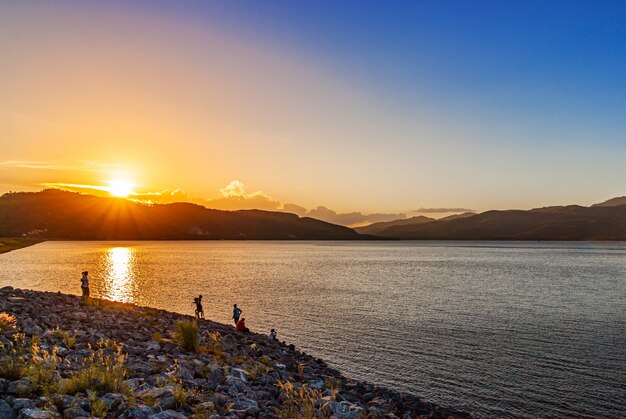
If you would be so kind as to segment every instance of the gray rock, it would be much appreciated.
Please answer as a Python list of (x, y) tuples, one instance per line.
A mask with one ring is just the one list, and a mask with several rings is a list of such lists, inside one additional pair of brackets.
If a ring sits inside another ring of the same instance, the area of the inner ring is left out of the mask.
[(116, 410), (118, 408), (125, 398), (125, 396), (121, 394), (117, 393), (108, 393), (101, 397), (107, 405), (107, 409), (110, 411)]
[(145, 346), (146, 351), (153, 352), (159, 351), (161, 348), (160, 344), (157, 342), (150, 342)]
[(35, 399), (21, 398), (17, 398), (13, 400), (12, 405), (15, 410), (19, 411), (26, 408), (33, 408), (38, 407), (38, 401)]
[(322, 380), (311, 380), (310, 382), (309, 380), (309, 385), (311, 388), (320, 390), (324, 388), (324, 381)]
[(17, 414), (15, 410), (4, 400), (0, 398), (0, 418), (7, 419), (13, 419), (17, 418)]
[(154, 410), (147, 406), (143, 405), (138, 407), (132, 407), (125, 410), (123, 414), (118, 417), (125, 419), (148, 419), (154, 414)]
[(339, 419), (358, 419), (362, 417), (363, 408), (354, 404), (350, 403), (346, 401), (340, 402), (332, 402), (332, 408), (333, 416)]
[(24, 333), (28, 336), (30, 336), (39, 335), (43, 333), (43, 328), (37, 325), (33, 325), (32, 327), (27, 327), (24, 329)]
[(188, 417), (187, 416), (181, 413), (177, 412), (173, 410), (166, 410), (161, 412), (160, 412), (151, 416), (150, 418), (153, 419), (185, 419)]
[(49, 410), (47, 410), (36, 408), (27, 408), (20, 411), (18, 418), (21, 419), (48, 419), (57, 417), (61, 416), (57, 413)]
[(201, 416), (207, 416), (215, 412), (215, 405), (213, 402), (209, 401), (208, 402), (200, 403), (194, 406), (194, 412)]
[(7, 393), (10, 394), (19, 396), (23, 395), (27, 395), (32, 392), (32, 386), (29, 379), (25, 377), (18, 380), (10, 383), (7, 389)]
[(2, 378), (0, 378), (0, 394), (3, 393), (7, 392), (8, 387), (10, 382), (9, 381), (9, 380)]
[(66, 395), (58, 394), (53, 395), (53, 400), (54, 404), (62, 410), (64, 410), (72, 406), (76, 405), (76, 402), (74, 397)]
[(66, 419), (71, 419), (81, 417), (89, 417), (90, 413), (86, 411), (77, 406), (75, 407), (70, 407), (66, 409), (63, 410), (63, 418)]
[(256, 401), (252, 399), (243, 397), (238, 397), (230, 402), (234, 404), (233, 408), (237, 410), (246, 410), (251, 407), (255, 407), (258, 411), (258, 405)]
[(152, 388), (135, 393), (135, 396), (140, 399), (148, 398), (155, 399), (158, 403), (159, 407), (165, 410), (171, 409), (175, 407), (175, 402), (173, 389), (170, 385), (162, 388)]
[(213, 401), (216, 406), (224, 407), (230, 400), (229, 397), (221, 393), (214, 393), (213, 396)]

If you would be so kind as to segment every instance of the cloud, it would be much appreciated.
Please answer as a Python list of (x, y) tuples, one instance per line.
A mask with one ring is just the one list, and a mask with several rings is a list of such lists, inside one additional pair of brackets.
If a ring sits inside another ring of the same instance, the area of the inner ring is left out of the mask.
[(221, 198), (204, 200), (204, 205), (210, 208), (229, 210), (246, 209), (260, 209), (264, 210), (288, 212), (303, 216), (314, 218), (340, 225), (353, 226), (365, 225), (375, 222), (397, 220), (395, 219), (406, 218), (406, 214), (364, 214), (360, 212), (339, 213), (323, 206), (319, 206), (310, 210), (302, 206), (292, 203), (287, 203), (283, 205), (279, 200), (263, 192), (259, 191), (248, 193), (243, 183), (237, 180), (233, 180), (226, 186), (220, 190)]
[(189, 193), (183, 190), (177, 189), (175, 190), (165, 190), (158, 192), (135, 193), (128, 196), (129, 199), (137, 200), (145, 203), (152, 204), (163, 204), (179, 202), (189, 202), (190, 198)]
[(0, 162), (0, 167), (5, 168), (17, 168), (41, 170), (70, 171), (99, 172), (104, 172), (119, 168), (121, 166), (116, 163), (105, 163), (86, 160), (63, 160), (41, 161), (30, 161), (10, 160), (6, 161)]
[(296, 213), (301, 216), (306, 216), (337, 224), (354, 227), (371, 224), (377, 222), (389, 221), (406, 218), (406, 214), (400, 213), (382, 213), (364, 214), (360, 212), (340, 213), (322, 206), (310, 210), (295, 204), (285, 204), (284, 211)]
[(83, 184), (61, 183), (43, 183), (40, 185), (49, 188), (60, 189), (83, 193), (85, 192), (90, 193), (94, 193), (101, 196), (103, 191), (108, 193), (108, 189), (106, 186), (92, 185)]
[(244, 184), (237, 180), (233, 180), (226, 186), (220, 190), (222, 196), (215, 199), (208, 199), (203, 202), (204, 205), (210, 208), (226, 210), (253, 209), (271, 210), (274, 211), (283, 209), (280, 201), (260, 191), (248, 193)]
[(418, 213), (455, 213), (472, 212), (476, 212), (476, 211), (472, 209), (462, 208), (420, 208), (413, 211), (411, 212)]

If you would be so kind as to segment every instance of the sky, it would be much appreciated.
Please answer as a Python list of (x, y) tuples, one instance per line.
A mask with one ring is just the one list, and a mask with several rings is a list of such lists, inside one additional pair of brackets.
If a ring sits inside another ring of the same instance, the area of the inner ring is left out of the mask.
[(626, 193), (626, 1), (478, 1), (461, 1), (284, 1), (20, 2), (0, 2), (0, 193), (57, 187), (87, 193), (123, 195), (153, 203), (189, 201), (220, 209), (254, 208), (284, 210), (349, 225), (388, 220), (421, 214), (438, 217), (460, 212), (573, 204), (589, 205)]

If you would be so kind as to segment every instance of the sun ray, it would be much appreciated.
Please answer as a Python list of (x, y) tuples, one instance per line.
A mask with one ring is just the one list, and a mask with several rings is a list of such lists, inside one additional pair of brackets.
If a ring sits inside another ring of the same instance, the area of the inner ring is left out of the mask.
[(133, 186), (130, 182), (123, 180), (115, 179), (117, 180), (112, 180), (108, 182), (108, 187), (106, 188), (109, 193), (114, 196), (119, 197), (125, 198), (134, 193)]

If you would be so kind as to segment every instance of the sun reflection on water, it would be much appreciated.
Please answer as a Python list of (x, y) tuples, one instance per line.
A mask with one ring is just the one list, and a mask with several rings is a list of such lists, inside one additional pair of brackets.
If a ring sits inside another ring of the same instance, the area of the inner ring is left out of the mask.
[(125, 302), (129, 302), (133, 300), (133, 294), (134, 282), (132, 272), (135, 256), (135, 249), (131, 247), (116, 247), (108, 249), (106, 254), (107, 274), (104, 286), (104, 298), (116, 301)]

